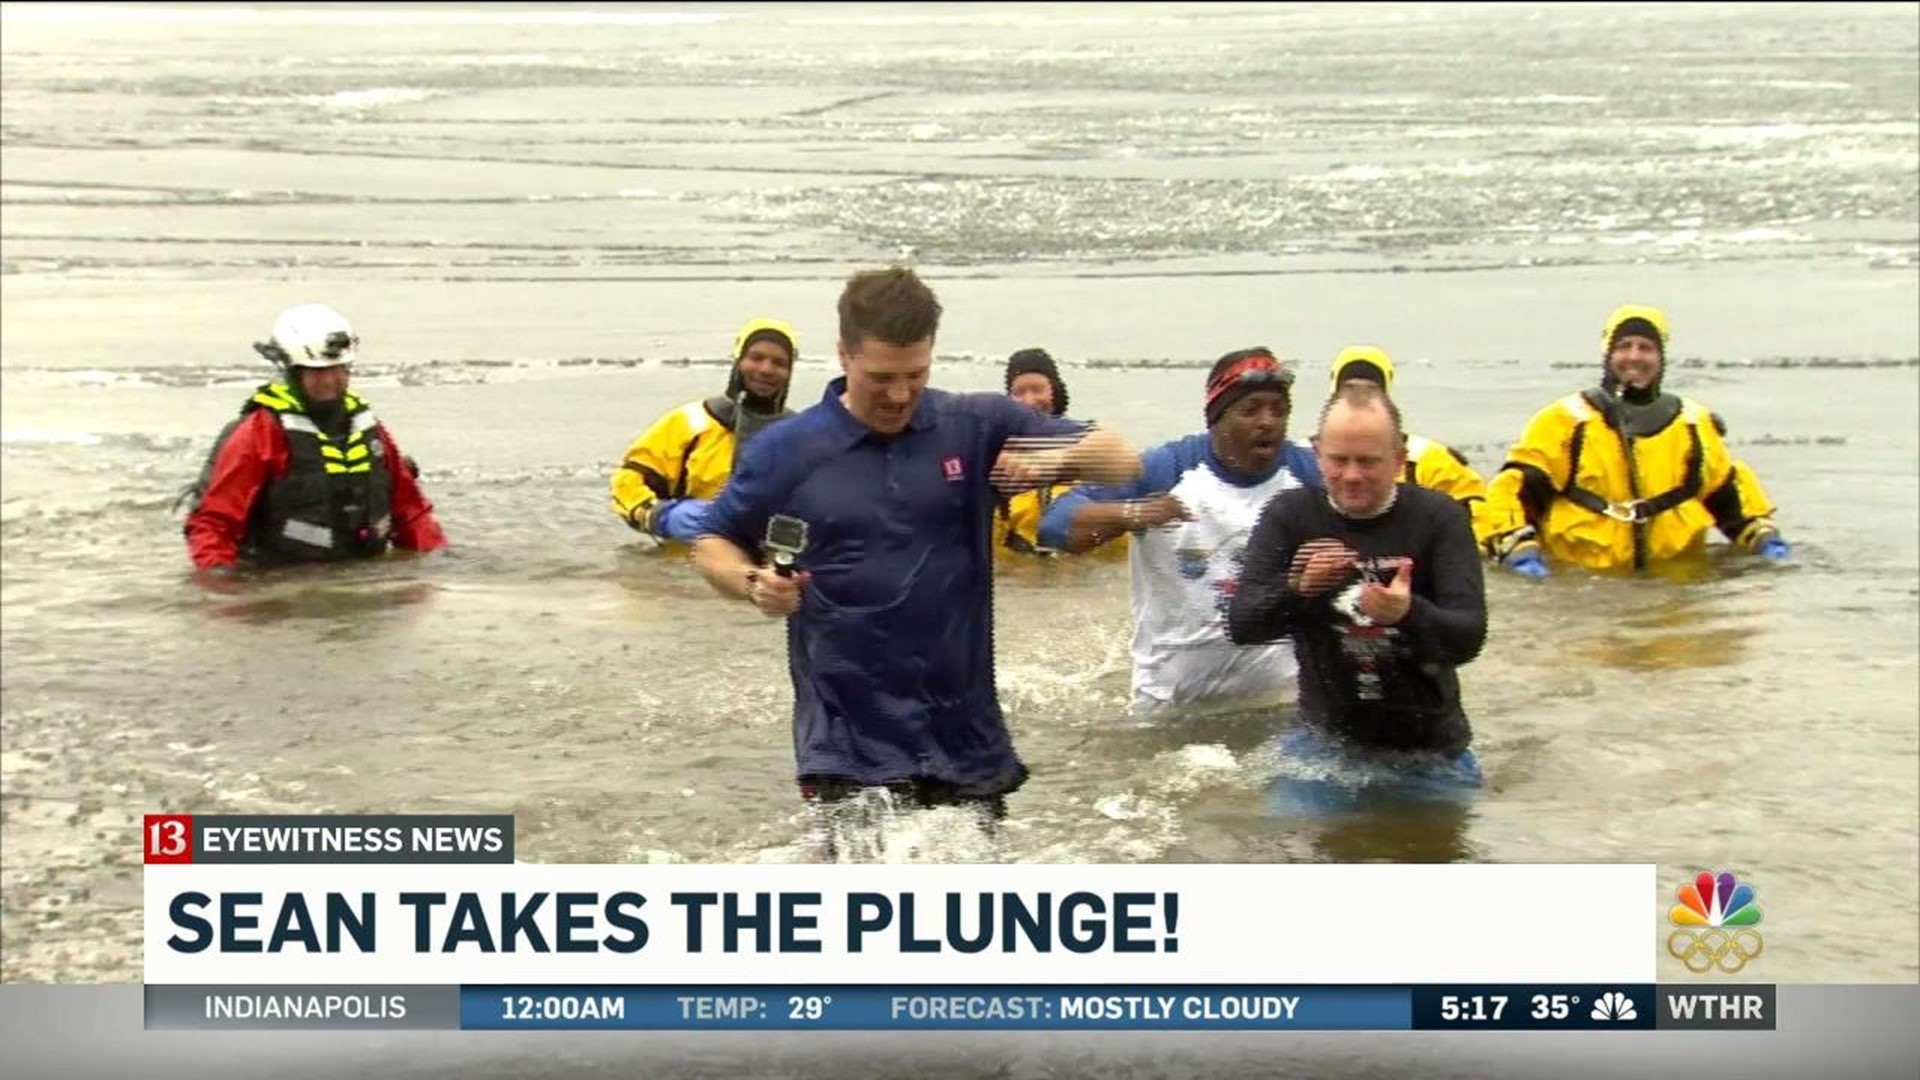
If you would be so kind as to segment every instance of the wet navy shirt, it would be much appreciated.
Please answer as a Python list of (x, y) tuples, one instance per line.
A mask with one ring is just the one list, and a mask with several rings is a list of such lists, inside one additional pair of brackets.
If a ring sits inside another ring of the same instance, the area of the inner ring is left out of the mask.
[(988, 473), (1009, 436), (1080, 433), (1082, 425), (1042, 415), (1000, 394), (925, 391), (905, 430), (894, 436), (877, 435), (850, 414), (840, 400), (846, 379), (833, 379), (819, 404), (764, 430), (748, 445), (707, 519), (707, 530), (759, 553), (769, 516), (784, 513), (809, 523), (808, 545), (795, 564), (813, 575), (798, 611), (788, 621), (789, 665), (795, 692), (794, 734), (798, 776), (841, 776), (864, 784), (933, 777), (987, 794), (1016, 783), (1020, 768), (997, 699), (993, 657), (990, 522), (995, 503)]

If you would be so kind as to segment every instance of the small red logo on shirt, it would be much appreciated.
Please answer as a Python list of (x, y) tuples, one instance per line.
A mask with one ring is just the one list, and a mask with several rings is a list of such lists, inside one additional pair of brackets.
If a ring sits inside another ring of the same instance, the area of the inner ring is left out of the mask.
[(948, 456), (943, 461), (943, 470), (946, 480), (951, 483), (963, 482), (965, 475), (963, 461), (959, 456)]

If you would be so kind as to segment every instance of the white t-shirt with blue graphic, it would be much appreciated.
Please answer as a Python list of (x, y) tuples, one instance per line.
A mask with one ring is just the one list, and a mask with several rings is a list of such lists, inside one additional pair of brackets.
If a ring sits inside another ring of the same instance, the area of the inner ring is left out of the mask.
[(1251, 480), (1229, 470), (1212, 453), (1209, 435), (1201, 433), (1158, 446), (1143, 454), (1143, 475), (1131, 484), (1117, 487), (1078, 487), (1056, 500), (1041, 523), (1041, 542), (1063, 548), (1074, 511), (1087, 503), (1131, 500), (1171, 492), (1194, 518), (1134, 534), (1130, 549), (1133, 627), (1133, 694), (1136, 708), (1292, 701), (1297, 697), (1297, 665), (1289, 639), (1258, 645), (1236, 645), (1227, 638), (1227, 609), (1238, 583), (1244, 548), (1265, 504), (1281, 491), (1321, 481), (1312, 450), (1302, 443), (1287, 442), (1271, 474)]

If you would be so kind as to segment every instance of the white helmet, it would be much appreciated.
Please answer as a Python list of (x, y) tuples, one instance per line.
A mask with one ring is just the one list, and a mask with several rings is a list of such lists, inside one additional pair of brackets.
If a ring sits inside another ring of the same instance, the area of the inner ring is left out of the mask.
[(329, 367), (351, 365), (357, 358), (358, 339), (345, 317), (331, 307), (321, 304), (305, 304), (286, 308), (274, 321), (270, 342), (257, 348), (265, 355), (286, 367)]

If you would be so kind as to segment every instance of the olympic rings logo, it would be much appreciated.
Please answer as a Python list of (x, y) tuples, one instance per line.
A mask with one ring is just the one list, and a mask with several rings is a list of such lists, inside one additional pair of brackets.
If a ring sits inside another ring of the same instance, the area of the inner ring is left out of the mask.
[(1667, 951), (1695, 974), (1703, 974), (1716, 968), (1727, 974), (1737, 974), (1750, 962), (1760, 956), (1764, 948), (1764, 941), (1758, 933), (1749, 929), (1741, 929), (1731, 932), (1716, 928), (1703, 931), (1676, 929), (1667, 938)]

